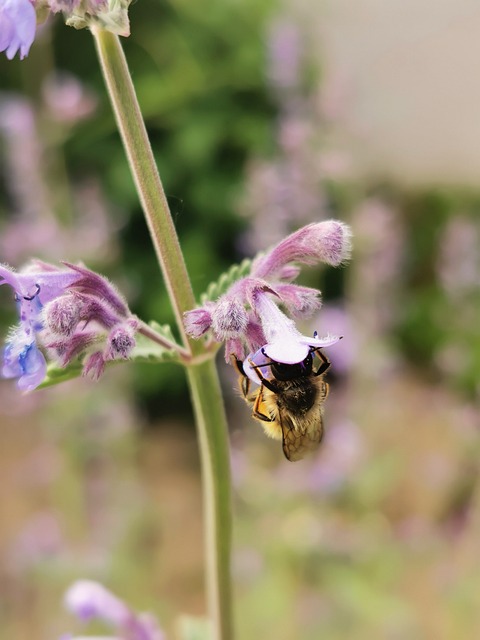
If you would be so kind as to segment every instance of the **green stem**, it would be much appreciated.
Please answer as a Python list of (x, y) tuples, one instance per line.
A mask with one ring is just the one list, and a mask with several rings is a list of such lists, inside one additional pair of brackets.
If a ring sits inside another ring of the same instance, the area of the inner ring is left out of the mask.
[(208, 606), (213, 627), (212, 640), (232, 640), (233, 636), (231, 604), (231, 583), (230, 566), (231, 544), (231, 484), (227, 426), (220, 386), (217, 372), (213, 359), (187, 369), (196, 420), (202, 470), (203, 496), (203, 509), (205, 524), (206, 574)]
[[(183, 327), (182, 316), (183, 312), (195, 306), (195, 300), (176, 232), (146, 130), (125, 56), (118, 37), (112, 33), (98, 29), (92, 29), (103, 73), (137, 190), (139, 195), (152, 240), (174, 310), (178, 327), (185, 346), (190, 342)], [(200, 351), (198, 342), (190, 344), (193, 351)]]
[(185, 264), (148, 138), (125, 57), (118, 38), (109, 32), (92, 29), (101, 65), (119, 128), (156, 252), (175, 313), (177, 322), (185, 347), (189, 347), (193, 358), (187, 372), (195, 415), (201, 460), (205, 526), (206, 568), (206, 581), (209, 613), (212, 623), (212, 640), (233, 640), (230, 563), (231, 545), (231, 488), (227, 425), (219, 381), (212, 354), (208, 354), (201, 341), (189, 341), (183, 326), (182, 317), (185, 311), (194, 307), (195, 302)]

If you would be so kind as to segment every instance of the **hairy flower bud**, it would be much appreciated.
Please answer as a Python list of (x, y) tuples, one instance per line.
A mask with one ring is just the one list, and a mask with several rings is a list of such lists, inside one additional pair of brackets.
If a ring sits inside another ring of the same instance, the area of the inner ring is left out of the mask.
[(53, 300), (46, 305), (43, 311), (43, 315), (46, 325), (53, 334), (64, 336), (70, 336), (74, 331), (80, 319), (83, 304), (79, 297), (74, 294), (67, 294)]
[(126, 325), (120, 325), (111, 330), (107, 338), (106, 348), (104, 354), (104, 360), (106, 361), (118, 359), (128, 359), (136, 344), (133, 327)]
[(209, 310), (204, 307), (185, 312), (183, 319), (185, 328), (188, 335), (196, 339), (197, 339), (204, 335), (212, 326), (212, 316)]
[(232, 338), (244, 333), (248, 324), (248, 315), (241, 300), (227, 296), (225, 296), (218, 301), (212, 314), (212, 329), (217, 340), (222, 341), (228, 338)]

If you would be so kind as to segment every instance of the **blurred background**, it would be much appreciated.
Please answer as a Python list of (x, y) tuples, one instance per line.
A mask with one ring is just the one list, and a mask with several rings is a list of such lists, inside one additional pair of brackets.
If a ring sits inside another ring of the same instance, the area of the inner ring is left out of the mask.
[[(337, 217), (353, 225), (355, 250), (348, 268), (306, 270), (302, 282), (321, 288), (325, 305), (303, 330), (342, 333), (345, 339), (327, 352), (332, 362), (324, 444), (315, 457), (292, 465), (283, 459), (279, 444), (266, 439), (236, 391), (235, 373), (218, 358), (231, 426), (235, 522), (234, 572), (238, 639), (274, 638), (278, 640), (468, 639), (480, 636), (480, 488), (478, 482), (480, 443), (480, 145), (479, 108), (480, 8), (475, 0), (356, 0), (283, 0), (141, 1), (130, 7), (132, 36), (123, 42), (197, 295), (230, 264), (274, 243), (304, 223)], [(62, 608), (62, 593), (77, 578), (98, 579), (138, 610), (151, 610), (173, 639), (179, 613), (204, 614), (199, 461), (183, 371), (174, 365), (128, 365), (110, 369), (97, 385), (82, 379), (22, 397), (9, 380), (0, 383), (0, 638), (45, 640), (84, 630)], [(127, 296), (132, 310), (147, 320), (169, 322), (172, 317), (102, 82), (89, 32), (67, 29), (58, 18), (42, 26), (26, 61), (0, 59), (0, 261), (19, 267), (29, 258), (80, 260), (108, 275)], [(3, 335), (15, 318), (11, 292), (1, 287), (0, 300)]]

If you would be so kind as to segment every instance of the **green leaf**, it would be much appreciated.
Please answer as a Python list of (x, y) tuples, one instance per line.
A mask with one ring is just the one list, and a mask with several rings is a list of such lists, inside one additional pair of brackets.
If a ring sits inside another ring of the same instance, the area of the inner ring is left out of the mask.
[(228, 271), (224, 272), (217, 281), (210, 283), (205, 292), (200, 297), (200, 303), (204, 304), (209, 301), (215, 301), (220, 296), (224, 294), (234, 282), (246, 276), (250, 273), (253, 260), (251, 259), (244, 259), (240, 264), (236, 264), (230, 267)]

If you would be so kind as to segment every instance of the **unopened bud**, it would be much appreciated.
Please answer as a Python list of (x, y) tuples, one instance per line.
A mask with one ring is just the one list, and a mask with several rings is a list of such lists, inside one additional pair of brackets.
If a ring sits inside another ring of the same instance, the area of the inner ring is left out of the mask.
[(223, 297), (216, 305), (212, 314), (212, 328), (218, 341), (222, 341), (228, 338), (232, 338), (244, 333), (247, 327), (248, 321), (248, 315), (242, 302), (233, 297)]
[(197, 339), (204, 335), (210, 328), (212, 324), (212, 316), (209, 310), (205, 308), (198, 308), (184, 313), (183, 319), (186, 332), (190, 337)]
[(53, 300), (46, 305), (43, 313), (46, 325), (54, 334), (68, 337), (73, 333), (79, 321), (83, 304), (81, 300), (75, 295), (68, 294), (59, 297)]
[(107, 337), (107, 345), (104, 354), (105, 361), (119, 359), (128, 359), (136, 343), (134, 335), (134, 329), (130, 326), (126, 325), (122, 325), (114, 328)]

